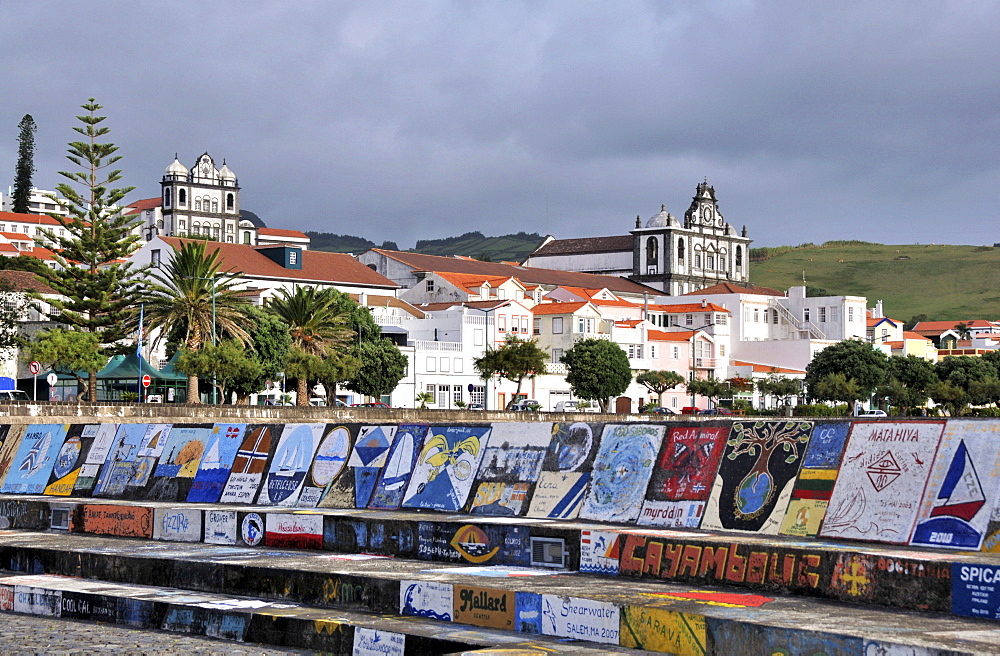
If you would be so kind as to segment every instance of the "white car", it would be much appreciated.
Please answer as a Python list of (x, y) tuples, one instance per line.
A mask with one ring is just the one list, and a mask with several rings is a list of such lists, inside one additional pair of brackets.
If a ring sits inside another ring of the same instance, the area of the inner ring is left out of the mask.
[(586, 407), (580, 407), (580, 401), (576, 400), (559, 401), (554, 408), (554, 412), (569, 412), (573, 413), (586, 412), (596, 412), (597, 408), (595, 404), (591, 403)]
[(872, 409), (870, 410), (863, 410), (858, 413), (857, 417), (887, 417), (887, 413), (880, 409)]

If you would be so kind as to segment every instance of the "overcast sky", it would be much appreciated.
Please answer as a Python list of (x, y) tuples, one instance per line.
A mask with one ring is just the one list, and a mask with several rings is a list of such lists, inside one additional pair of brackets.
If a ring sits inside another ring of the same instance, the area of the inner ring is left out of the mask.
[(890, 243), (999, 243), (1000, 175), (1000, 2), (965, 0), (935, 2), (571, 1), (235, 2), (49, 2), (42, 0), (0, 0), (0, 186), (13, 185), (19, 120), (27, 112), (37, 121), (35, 186), (51, 189), (70, 164), (63, 158), (79, 106), (93, 95), (104, 107), (134, 200), (160, 195), (159, 179), (176, 152), (187, 167), (205, 150), (238, 174), (242, 208), (257, 212), (271, 227), (346, 233), (412, 248), (414, 241), (478, 230), (490, 236), (524, 230), (563, 238), (624, 234), (661, 207), (681, 217), (703, 178), (714, 185), (725, 218), (763, 246), (855, 238)]

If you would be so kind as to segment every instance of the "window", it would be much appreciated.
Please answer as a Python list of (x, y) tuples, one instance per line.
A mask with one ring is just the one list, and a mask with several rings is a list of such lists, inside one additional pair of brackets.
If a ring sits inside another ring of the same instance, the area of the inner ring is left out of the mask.
[(772, 324), (777, 325), (779, 321), (778, 320), (778, 313), (775, 309), (772, 313)]
[(854, 307), (848, 307), (848, 321), (853, 323), (854, 319)]
[(704, 315), (704, 323), (707, 324), (711, 324), (712, 322), (712, 314), (709, 313)]
[(819, 307), (819, 321), (824, 324), (827, 320), (827, 311), (825, 307), (821, 307), (820, 309)]
[(759, 309), (758, 308), (754, 308), (753, 313), (753, 321), (756, 323), (760, 321), (759, 313)]
[(809, 322), (810, 320), (810, 308), (804, 308), (803, 313), (803, 315), (804, 321)]
[(552, 334), (563, 334), (563, 317), (552, 317)]
[(171, 203), (171, 191), (168, 187), (164, 192), (163, 198), (165, 207), (170, 207)]
[(456, 385), (452, 389), (453, 399), (453, 404), (457, 406), (458, 403), (462, 402), (462, 390), (460, 386)]
[(154, 267), (159, 267), (161, 260), (161, 249), (153, 249), (151, 252), (151, 265)]
[(884, 342), (888, 341), (888, 330), (884, 328), (882, 330), (882, 340), (880, 341)]
[(186, 203), (186, 190), (182, 189), (180, 189), (178, 193), (178, 201), (181, 206), (184, 206)]
[(479, 328), (475, 329), (473, 334), (474, 340), (474, 346), (482, 346), (484, 343), (484, 330)]
[(244, 244), (249, 245), (251, 244), (251, 234), (248, 230), (247, 232), (244, 232), (243, 241)]
[(234, 210), (234, 195), (231, 193), (227, 194), (226, 203), (227, 210)]
[(226, 230), (227, 233), (233, 233), (234, 231), (234, 227), (232, 224), (228, 224), (230, 225), (227, 225)]
[(295, 250), (289, 250), (289, 264), (294, 265), (298, 263), (298, 252)]
[(462, 358), (455, 357), (454, 360), (454, 368), (453, 366), (454, 373), (463, 373), (464, 367), (464, 362)]
[(700, 254), (695, 254), (694, 265), (695, 268), (701, 268), (701, 254), (699, 253)]
[(524, 335), (528, 333), (528, 321), (529, 317), (526, 315), (521, 317), (521, 331)]
[(679, 359), (679, 347), (677, 346), (673, 346), (673, 354), (672, 356), (674, 360)]
[(430, 394), (430, 399), (429, 403), (435, 404), (436, 395), (437, 391), (437, 386), (434, 384), (425, 384), (425, 392)]
[(450, 390), (451, 386), (447, 385), (440, 385), (438, 389), (437, 404), (442, 407), (448, 407), (448, 397)]
[(720, 344), (718, 348), (719, 350), (719, 356), (724, 358), (725, 354), (725, 346), (724, 344)]
[(677, 244), (678, 262), (683, 264), (685, 257), (685, 243), (683, 239), (679, 239)]
[(233, 236), (227, 236), (227, 242), (229, 243), (233, 243), (234, 241), (234, 240)]
[(741, 268), (743, 263), (742, 260), (742, 247), (737, 245), (735, 253), (735, 263), (737, 268)]
[(656, 356), (656, 349), (655, 345), (650, 345), (649, 349), (650, 351), (650, 358), (655, 358)]
[(592, 318), (578, 317), (577, 332), (582, 333), (588, 333), (593, 332), (594, 326), (594, 321)]
[(212, 211), (217, 213), (219, 208), (218, 200), (216, 199), (212, 199), (211, 203)]
[(685, 324), (689, 326), (693, 326), (693, 314), (686, 314), (685, 317)]
[(440, 372), (449, 372), (451, 363), (450, 358), (446, 357), (440, 357)]
[(628, 347), (628, 355), (629, 359), (641, 359), (643, 356), (643, 350), (641, 344), (630, 344)]
[(180, 230), (186, 229), (186, 223), (183, 219), (178, 222), (178, 226)]
[(515, 333), (519, 332), (519, 315), (513, 315), (511, 318), (511, 332)]
[(727, 315), (721, 313), (715, 315), (715, 323), (718, 325), (727, 325)]
[(426, 359), (426, 371), (431, 372), (436, 372), (436, 358), (432, 356), (428, 356)]
[(533, 318), (533, 335), (541, 335), (541, 318)]
[(562, 361), (563, 353), (563, 349), (559, 349), (553, 348), (551, 351), (551, 363), (559, 363)]
[(506, 332), (506, 315), (497, 315), (497, 324), (499, 332)]
[(194, 202), (194, 209), (199, 212), (202, 208), (201, 198), (196, 198)]
[(646, 247), (646, 252), (647, 266), (656, 266), (658, 263), (658, 241), (656, 237), (652, 237), (647, 240)]
[(434, 280), (432, 279), (428, 279), (425, 283), (425, 288), (426, 292), (433, 292), (434, 290)]
[(707, 255), (706, 258), (707, 261), (706, 268), (712, 271), (715, 267), (715, 259), (714, 255)]

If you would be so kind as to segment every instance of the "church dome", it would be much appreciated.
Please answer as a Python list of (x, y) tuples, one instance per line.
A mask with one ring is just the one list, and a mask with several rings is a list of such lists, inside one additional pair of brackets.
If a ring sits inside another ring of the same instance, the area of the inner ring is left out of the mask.
[(669, 227), (667, 226), (677, 225), (677, 222), (674, 216), (665, 210), (665, 205), (661, 205), (661, 211), (648, 219), (645, 226), (647, 228)]
[(166, 168), (165, 173), (167, 175), (179, 175), (186, 176), (188, 173), (188, 169), (178, 160), (176, 153), (175, 158), (173, 162)]
[(234, 173), (230, 170), (224, 159), (223, 165), (219, 171), (219, 178), (222, 180), (231, 180), (235, 181), (236, 177)]

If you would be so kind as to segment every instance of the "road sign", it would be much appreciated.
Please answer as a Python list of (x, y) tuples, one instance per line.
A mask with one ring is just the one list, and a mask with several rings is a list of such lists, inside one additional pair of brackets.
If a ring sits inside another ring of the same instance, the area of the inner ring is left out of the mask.
[(58, 375), (54, 372), (50, 372), (46, 378), (47, 381), (50, 386), (55, 386), (58, 381)]
[(147, 374), (142, 377), (141, 381), (142, 385), (145, 389), (149, 387), (151, 383), (151, 379), (150, 375)]
[(36, 375), (41, 371), (41, 366), (39, 362), (35, 361), (31, 361), (29, 364), (29, 371), (32, 375)]

